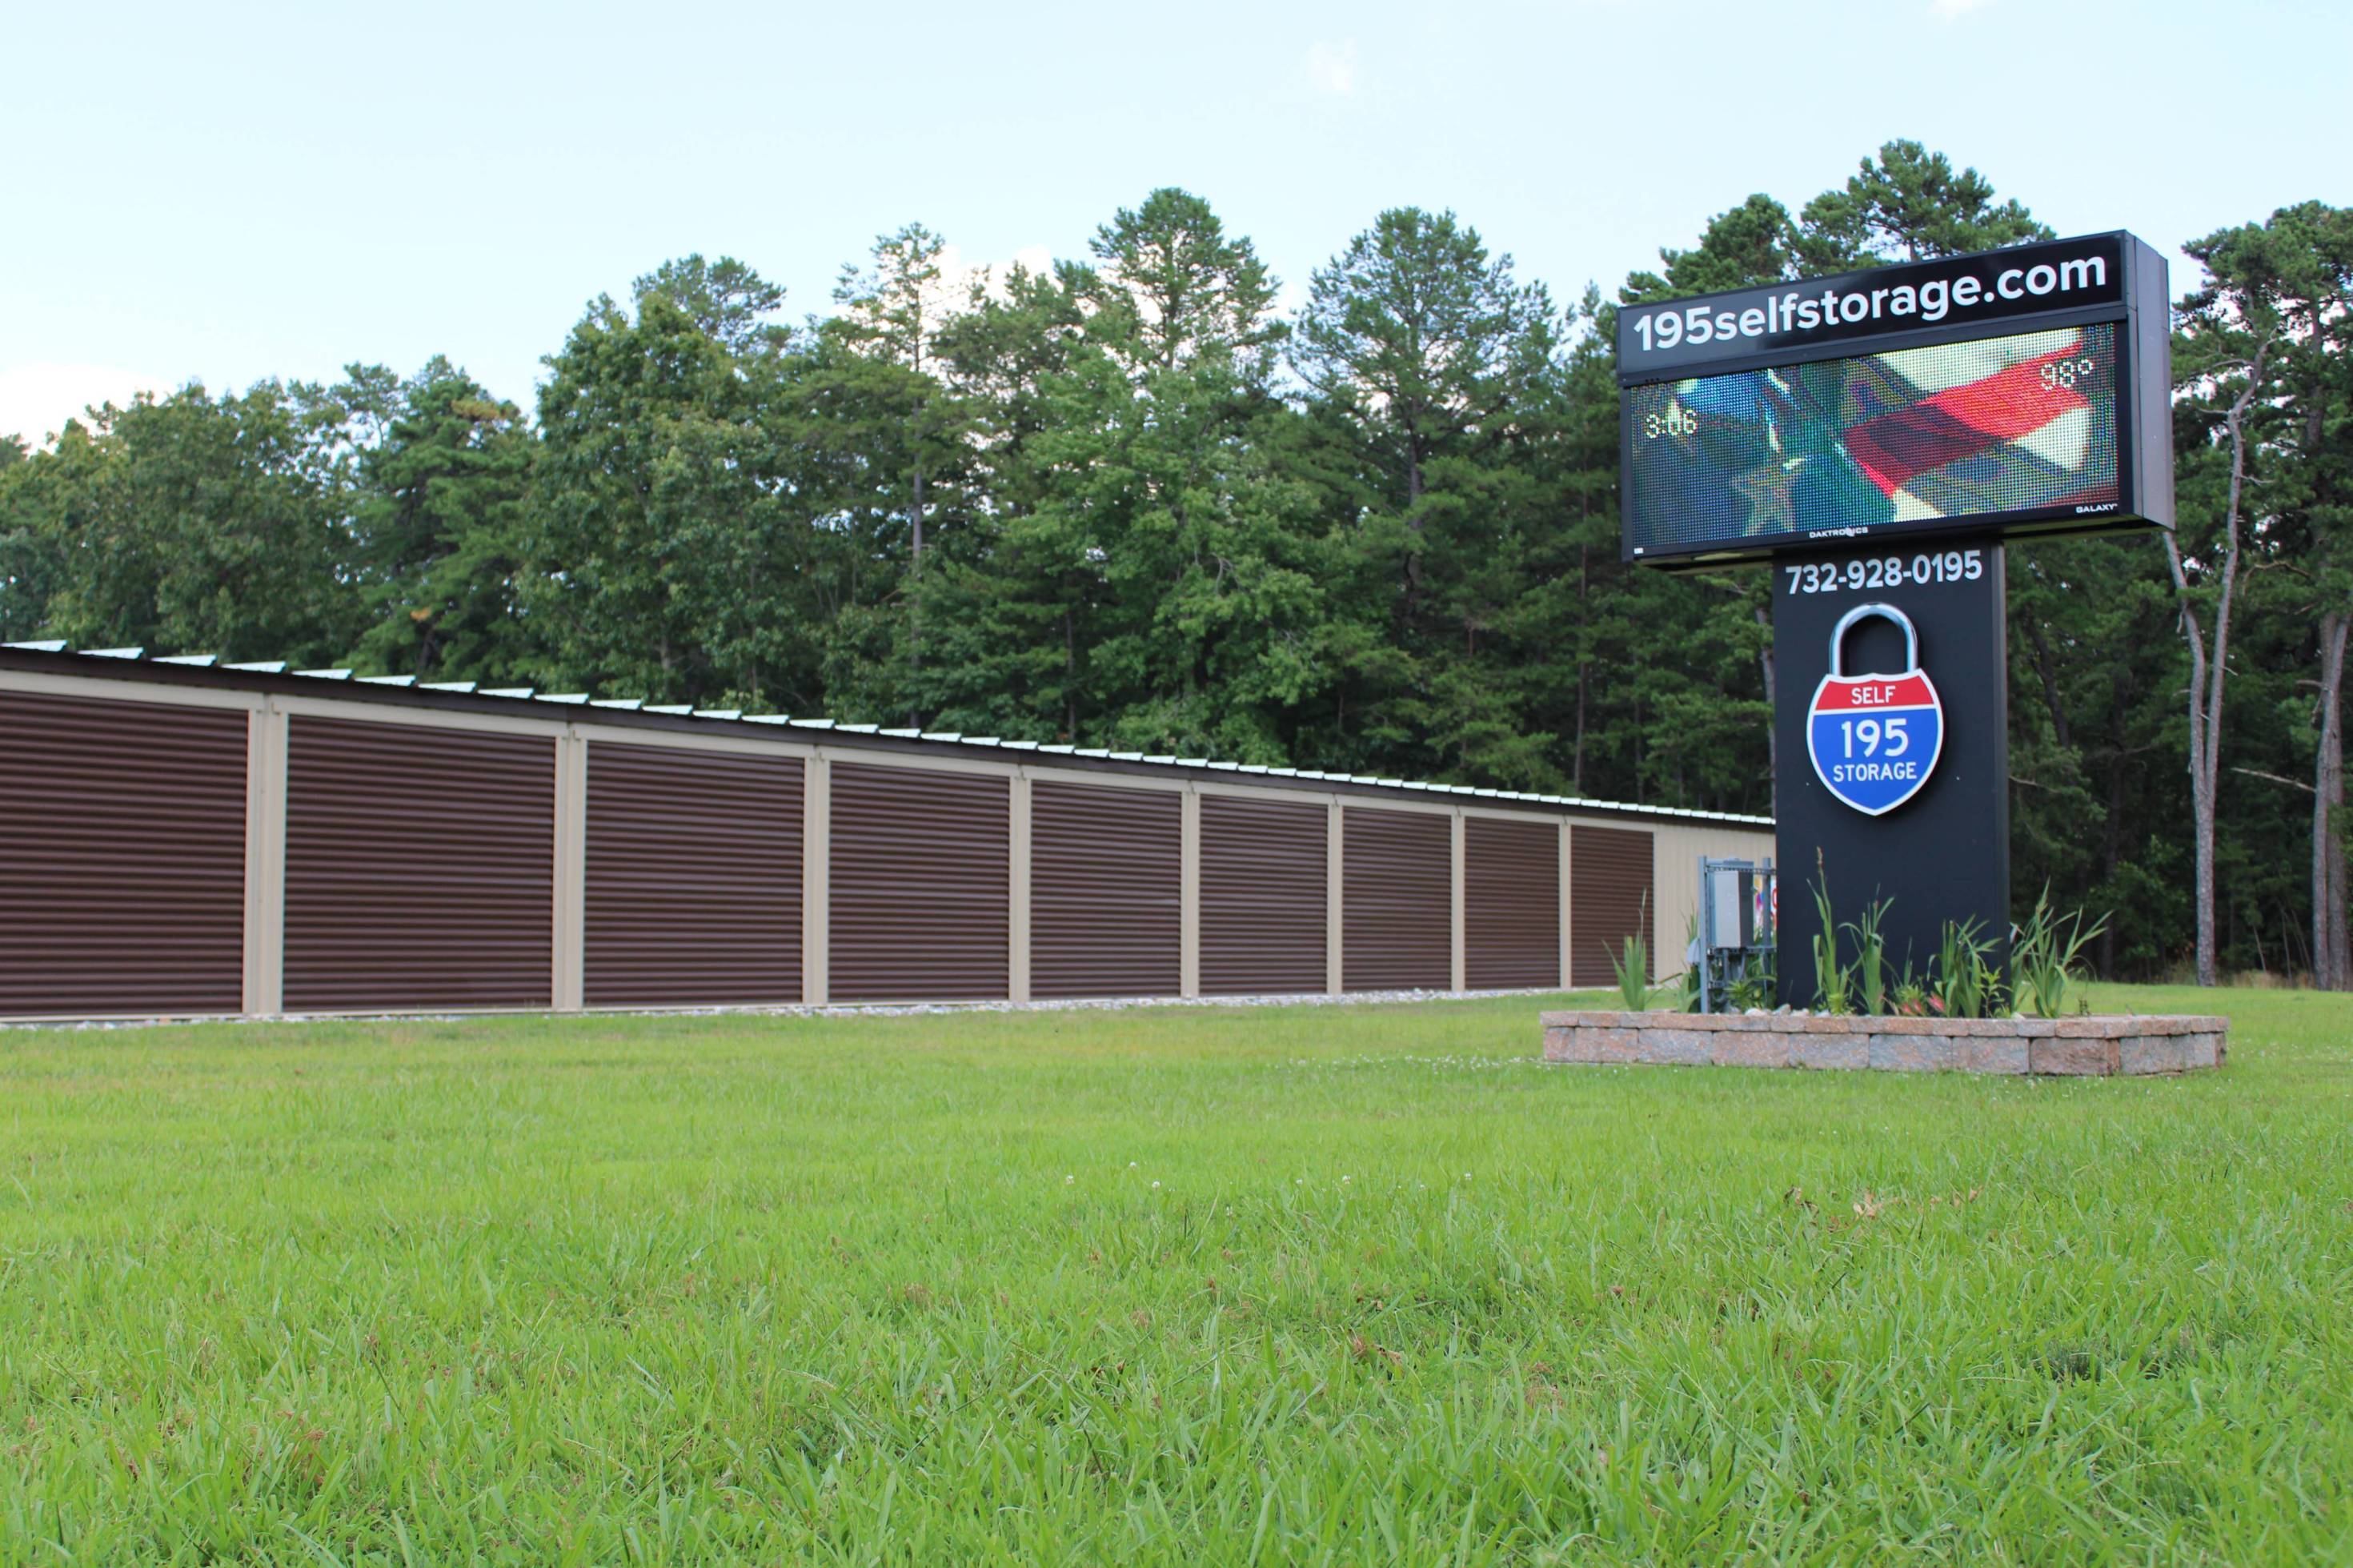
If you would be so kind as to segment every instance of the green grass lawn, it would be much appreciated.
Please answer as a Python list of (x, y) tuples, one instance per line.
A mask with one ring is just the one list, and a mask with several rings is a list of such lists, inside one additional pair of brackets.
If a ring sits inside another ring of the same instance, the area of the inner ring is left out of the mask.
[[(528, 1020), (0, 1033), (0, 1563), (2311, 1563), (2353, 1559), (2353, 999), (2234, 991), (2230, 1065), (2193, 1078), (2084, 1081), (1538, 1066), (1537, 1001), (831, 1019)], [(2107, 988), (2097, 1001), (2146, 1011), (2216, 1011), (2214, 993)]]

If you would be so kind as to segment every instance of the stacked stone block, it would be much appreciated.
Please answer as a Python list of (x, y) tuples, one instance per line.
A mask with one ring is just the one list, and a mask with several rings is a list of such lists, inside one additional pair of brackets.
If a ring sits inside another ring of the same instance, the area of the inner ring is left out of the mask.
[(2221, 1065), (2226, 1056), (2227, 1019), (2203, 1016), (2096, 1016), (2057, 1019), (1957, 1020), (1934, 1018), (1831, 1016), (1799, 1013), (1701, 1014), (1663, 1012), (1582, 1012), (1544, 1013), (1546, 1061), (1577, 1065), (1628, 1064), (2069, 1075), (2175, 1074)]

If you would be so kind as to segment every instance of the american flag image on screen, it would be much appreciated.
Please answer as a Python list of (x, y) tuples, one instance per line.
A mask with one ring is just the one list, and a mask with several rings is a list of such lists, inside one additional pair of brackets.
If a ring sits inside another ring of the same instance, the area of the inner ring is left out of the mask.
[(1635, 543), (1662, 547), (1969, 515), (2114, 503), (2119, 499), (2116, 419), (2116, 328), (2101, 323), (1633, 387), (1628, 404)]

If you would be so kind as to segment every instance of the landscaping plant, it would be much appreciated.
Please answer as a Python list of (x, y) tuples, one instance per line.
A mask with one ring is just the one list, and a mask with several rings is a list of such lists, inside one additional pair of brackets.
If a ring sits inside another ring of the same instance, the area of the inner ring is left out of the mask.
[(1648, 1011), (1651, 993), (1647, 944), (1640, 935), (1630, 935), (1624, 939), (1622, 952), (1611, 954), (1610, 959), (1624, 1012)]
[(2013, 927), (2011, 963), (2012, 991), (2020, 1009), (2047, 1019), (2061, 1017), (2065, 1010), (2073, 967), (2082, 949), (2105, 927), (2105, 915), (2087, 926), (2082, 911), (2063, 916), (2050, 907), (2047, 884), (2027, 922)]
[(1748, 971), (1728, 987), (1727, 1001), (1732, 1010), (1743, 1012), (1752, 1009), (1768, 1009), (1773, 1006), (1778, 988), (1777, 966), (1773, 950), (1768, 949), (1751, 956)]
[(1810, 940), (1815, 964), (1817, 1005), (1823, 1011), (1833, 1013), (1844, 1013), (1851, 1011), (1852, 973), (1839, 963), (1835, 922), (1824, 879), (1819, 877), (1813, 890), (1820, 932)]
[(1993, 945), (1984, 934), (1981, 921), (1972, 920), (1945, 923), (1932, 977), (1933, 994), (1945, 1015), (1958, 1018), (1984, 1018), (1999, 1009), (2002, 992), (2000, 976), (1989, 961)]
[(1675, 1010), (1688, 1012), (1699, 1011), (1704, 981), (1704, 969), (1705, 959), (1699, 943), (1697, 913), (1694, 913), (1686, 920), (1686, 955), (1690, 959), (1675, 982)]
[(1891, 901), (1883, 897), (1866, 906), (1857, 920), (1847, 924), (1845, 928), (1853, 934), (1856, 945), (1855, 982), (1860, 991), (1861, 1012), (1872, 1015), (1884, 1014), (1888, 985), (1883, 925)]
[(1908, 961), (1894, 987), (1892, 1010), (1896, 1015), (1916, 1017), (1926, 1016), (1940, 1010), (1935, 1006), (1926, 982), (1915, 976)]

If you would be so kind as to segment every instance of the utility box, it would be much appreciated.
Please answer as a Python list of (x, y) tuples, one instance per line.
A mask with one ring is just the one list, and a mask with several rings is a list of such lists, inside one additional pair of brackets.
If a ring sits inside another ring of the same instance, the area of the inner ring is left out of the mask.
[(1771, 1004), (1778, 946), (1778, 876), (1770, 858), (1761, 863), (1701, 856), (1698, 926), (1690, 959), (1699, 977), (1699, 1011), (1704, 1013), (1736, 1010), (1734, 993), (1753, 991), (1758, 1002)]

